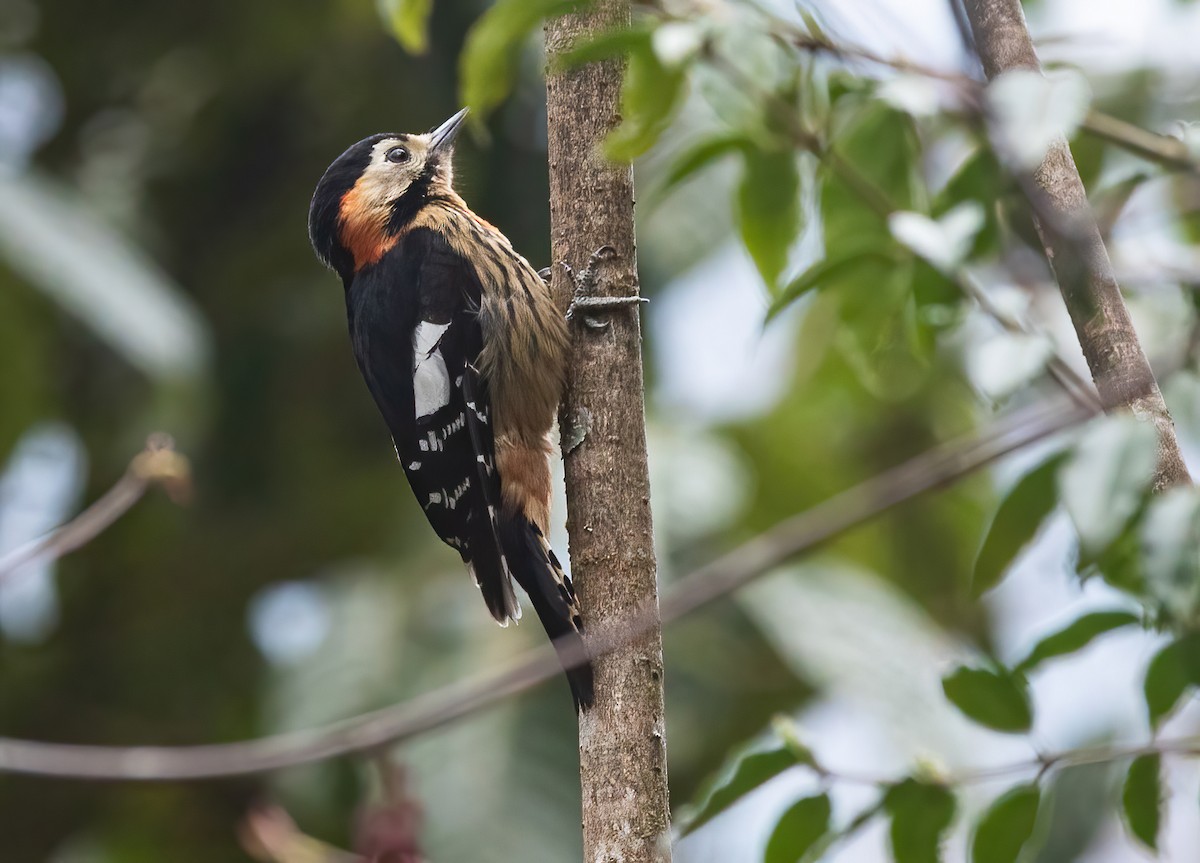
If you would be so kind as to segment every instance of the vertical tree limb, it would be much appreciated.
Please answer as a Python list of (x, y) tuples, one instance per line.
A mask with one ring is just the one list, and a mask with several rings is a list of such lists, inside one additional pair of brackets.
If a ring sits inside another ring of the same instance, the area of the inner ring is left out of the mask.
[[(658, 601), (646, 451), (640, 328), (636, 303), (573, 324), (574, 337), (567, 390), (561, 411), (572, 572), (580, 597), (585, 625), (597, 628), (614, 624)], [(580, 715), (580, 752), (583, 811), (584, 860), (590, 863), (666, 863), (670, 860), (661, 629), (596, 661), (596, 704)], [(549, 76), (547, 86), (553, 260), (584, 272), (595, 251), (608, 246), (612, 252), (596, 263), (594, 292), (602, 296), (637, 296), (632, 167), (606, 161), (598, 148), (618, 122), (622, 64), (611, 60)], [(546, 26), (547, 56), (563, 53), (586, 34), (629, 25), (629, 0), (598, 0), (579, 12), (553, 19)], [(565, 310), (577, 287), (562, 266), (554, 266), (554, 291)]]
[[(1038, 200), (1032, 200), (1038, 230), (1105, 410), (1129, 409), (1138, 417), (1153, 423), (1158, 433), (1159, 448), (1155, 490), (1191, 482), (1176, 439), (1173, 422), (1147, 359), (1139, 343), (1105, 247), (1087, 201), (1086, 192), (1066, 140), (1054, 142), (1033, 177)], [(1020, 0), (964, 0), (980, 61), (989, 80), (1014, 69), (1042, 72), (1024, 17)]]

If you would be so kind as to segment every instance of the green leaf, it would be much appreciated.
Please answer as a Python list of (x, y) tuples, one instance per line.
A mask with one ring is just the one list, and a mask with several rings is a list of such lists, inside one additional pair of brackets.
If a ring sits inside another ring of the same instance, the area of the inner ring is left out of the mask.
[(836, 258), (826, 258), (816, 262), (805, 271), (788, 283), (774, 300), (768, 310), (766, 320), (770, 321), (788, 306), (812, 290), (821, 288), (826, 282), (835, 282), (850, 275), (867, 263), (897, 264), (897, 255), (890, 255), (873, 244), (869, 247), (851, 249)]
[(794, 721), (790, 717), (783, 715), (773, 717), (771, 725), (776, 734), (794, 758), (797, 764), (809, 767), (818, 772), (823, 771), (816, 760), (815, 756), (811, 749), (801, 738), (800, 730)]
[(782, 815), (769, 839), (764, 858), (764, 863), (797, 863), (828, 834), (831, 809), (830, 799), (826, 794), (800, 799)]
[(979, 821), (971, 845), (971, 863), (1015, 863), (1021, 850), (1032, 834), (1036, 823), (1040, 800), (1040, 791), (1036, 784), (1016, 786), (995, 800)]
[[(920, 150), (912, 118), (877, 101), (869, 101), (863, 108), (856, 105), (844, 127), (834, 136), (831, 146), (842, 161), (851, 165), (854, 175), (869, 184), (888, 200), (892, 209), (924, 212), (926, 204), (919, 174)], [(840, 255), (845, 244), (862, 245), (873, 238), (886, 243), (892, 240), (885, 214), (879, 212), (867, 200), (858, 183), (848, 183), (840, 174), (827, 169), (822, 172), (824, 179), (821, 204), (827, 256)]]
[(1140, 619), (1137, 615), (1127, 611), (1116, 610), (1089, 613), (1079, 618), (1061, 630), (1042, 639), (1013, 670), (1019, 673), (1026, 673), (1049, 659), (1073, 653), (1083, 648), (1096, 638), (1113, 630), (1138, 623)]
[(651, 148), (671, 122), (681, 101), (686, 77), (684, 68), (666, 66), (654, 51), (651, 43), (647, 42), (629, 52), (621, 94), (621, 108), (622, 122), (607, 138), (604, 145), (606, 156), (615, 161), (631, 161)]
[(932, 215), (939, 217), (965, 201), (985, 202), (985, 224), (977, 236), (970, 257), (983, 257), (999, 252), (1001, 248), (1001, 224), (998, 210), (1002, 203), (1013, 197), (1014, 184), (1007, 171), (1002, 168), (989, 145), (979, 140), (973, 153), (968, 156), (937, 194), (932, 205)]
[(1004, 498), (992, 521), (975, 562), (971, 595), (978, 597), (996, 585), (1016, 557), (1033, 540), (1042, 524), (1057, 504), (1057, 473), (1065, 457), (1063, 454), (1056, 454), (1023, 476)]
[(1142, 569), (1147, 589), (1175, 619), (1185, 622), (1192, 620), (1200, 603), (1200, 497), (1192, 487), (1170, 490), (1154, 499), (1149, 505), (1141, 524)]
[(1162, 790), (1160, 780), (1161, 756), (1155, 753), (1137, 757), (1130, 766), (1122, 792), (1122, 803), (1126, 824), (1130, 832), (1151, 850), (1157, 850), (1157, 840), (1161, 819)]
[(552, 58), (551, 69), (555, 72), (565, 71), (586, 64), (625, 56), (636, 50), (650, 48), (653, 30), (649, 27), (635, 24), (631, 27), (600, 32), (583, 39), (567, 51)]
[(1059, 472), (1059, 483), (1063, 502), (1075, 525), (1084, 555), (1090, 557), (1098, 556), (1119, 534), (1140, 506), (1143, 494), (1152, 481), (1157, 461), (1157, 437), (1153, 426), (1129, 416), (1112, 416), (1096, 421), (1085, 433), (1070, 459)]
[(1143, 684), (1144, 694), (1151, 726), (1157, 726), (1163, 718), (1173, 711), (1185, 691), (1192, 686), (1200, 685), (1200, 634), (1191, 633), (1166, 646), (1150, 661)]
[(943, 690), (947, 698), (967, 716), (978, 723), (998, 731), (1013, 733), (1027, 732), (1032, 724), (1032, 712), (1027, 685), (1023, 676), (984, 668), (960, 667), (943, 679)]
[(891, 817), (890, 839), (895, 863), (937, 863), (941, 860), (940, 847), (942, 836), (954, 818), (956, 807), (955, 796), (944, 786), (910, 778), (888, 789), (883, 805)]
[(731, 806), (744, 796), (786, 770), (804, 763), (797, 759), (797, 755), (789, 746), (777, 744), (768, 749), (756, 748), (743, 749), (733, 754), (713, 778), (701, 790), (694, 801), (682, 810), (676, 821), (682, 835), (689, 834)]
[(800, 178), (796, 158), (792, 150), (774, 151), (750, 149), (745, 151), (745, 168), (738, 192), (738, 214), (742, 239), (767, 286), (774, 292), (787, 262), (789, 248), (796, 239), (801, 227)]
[[(890, 209), (925, 211), (924, 191), (919, 174), (920, 149), (911, 117), (868, 97), (857, 82), (838, 75), (830, 77), (830, 96), (834, 103), (831, 147), (843, 163), (853, 166), (853, 175), (866, 182), (855, 183), (823, 164), (818, 171), (824, 258), (837, 261), (871, 245), (890, 255), (900, 248), (891, 234), (886, 218), (868, 199), (885, 197)], [(929, 370), (920, 343), (914, 291), (915, 258), (907, 252), (901, 262), (866, 259), (859, 265), (828, 276), (821, 288), (822, 299), (837, 305), (838, 319), (833, 338), (836, 350), (869, 392), (887, 401), (899, 401), (914, 395)], [(862, 191), (868, 183), (875, 195)]]
[(381, 9), (396, 39), (406, 51), (412, 54), (424, 54), (428, 46), (428, 22), (432, 10), (433, 0), (382, 0)]
[(751, 141), (744, 134), (734, 133), (706, 139), (688, 149), (673, 162), (664, 180), (654, 193), (656, 198), (665, 194), (690, 177), (724, 156), (736, 151), (747, 149), (752, 146)]
[(460, 59), (461, 100), (474, 110), (474, 117), (480, 120), (507, 96), (514, 83), (519, 53), (526, 40), (544, 18), (568, 13), (583, 5), (586, 0), (498, 0), (480, 16), (468, 33)]

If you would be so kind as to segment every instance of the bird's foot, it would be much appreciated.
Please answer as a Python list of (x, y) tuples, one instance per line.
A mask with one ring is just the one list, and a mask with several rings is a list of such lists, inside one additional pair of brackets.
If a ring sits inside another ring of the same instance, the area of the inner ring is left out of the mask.
[(576, 296), (568, 309), (566, 317), (569, 322), (581, 318), (585, 325), (591, 328), (601, 329), (607, 326), (609, 322), (593, 317), (594, 313), (615, 311), (619, 309), (633, 307), (650, 301), (646, 298), (639, 296), (597, 297), (587, 296)]
[(567, 321), (582, 320), (585, 326), (594, 329), (602, 329), (609, 326), (609, 321), (596, 317), (596, 313), (610, 312), (625, 308), (636, 307), (649, 301), (637, 295), (629, 296), (594, 296), (601, 264), (616, 257), (616, 251), (611, 245), (604, 245), (593, 252), (583, 270), (577, 273), (565, 262), (560, 262), (575, 287), (574, 296), (566, 314)]

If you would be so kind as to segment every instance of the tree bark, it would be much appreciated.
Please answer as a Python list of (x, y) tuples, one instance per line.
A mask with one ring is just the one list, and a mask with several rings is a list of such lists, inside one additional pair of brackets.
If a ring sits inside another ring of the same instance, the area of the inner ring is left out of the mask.
[[(1173, 422), (1147, 359), (1139, 343), (1067, 141), (1059, 139), (1051, 147), (1033, 176), (1037, 200), (1031, 200), (1044, 249), (1055, 275), (1105, 410), (1127, 410), (1157, 427), (1159, 448), (1155, 490), (1191, 483), (1175, 434)], [(1042, 72), (1025, 20), (1020, 0), (964, 0), (979, 56), (989, 80), (1014, 69)]]
[[(566, 393), (559, 416), (565, 465), (571, 571), (580, 597), (585, 628), (608, 629), (644, 609), (657, 607), (657, 589), (646, 450), (640, 326), (636, 304), (600, 313), (573, 326), (573, 345)], [(670, 863), (661, 630), (656, 628), (650, 635), (595, 660), (596, 703), (579, 717), (584, 860), (591, 863)], [(548, 77), (547, 86), (553, 262), (565, 262), (580, 274), (600, 247), (612, 250), (596, 267), (593, 295), (618, 297), (638, 295), (632, 166), (607, 162), (599, 151), (600, 143), (618, 123), (622, 64), (609, 60)], [(547, 56), (560, 54), (588, 34), (629, 25), (629, 0), (597, 0), (581, 12), (551, 20), (546, 27)], [(554, 292), (565, 310), (577, 288), (563, 266), (553, 266)]]

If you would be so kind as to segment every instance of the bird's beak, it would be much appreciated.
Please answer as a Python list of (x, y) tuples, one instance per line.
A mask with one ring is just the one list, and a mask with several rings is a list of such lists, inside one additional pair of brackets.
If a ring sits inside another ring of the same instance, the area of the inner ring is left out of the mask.
[(437, 153), (446, 152), (451, 148), (459, 130), (469, 110), (468, 108), (464, 108), (430, 132), (430, 147), (432, 152)]

